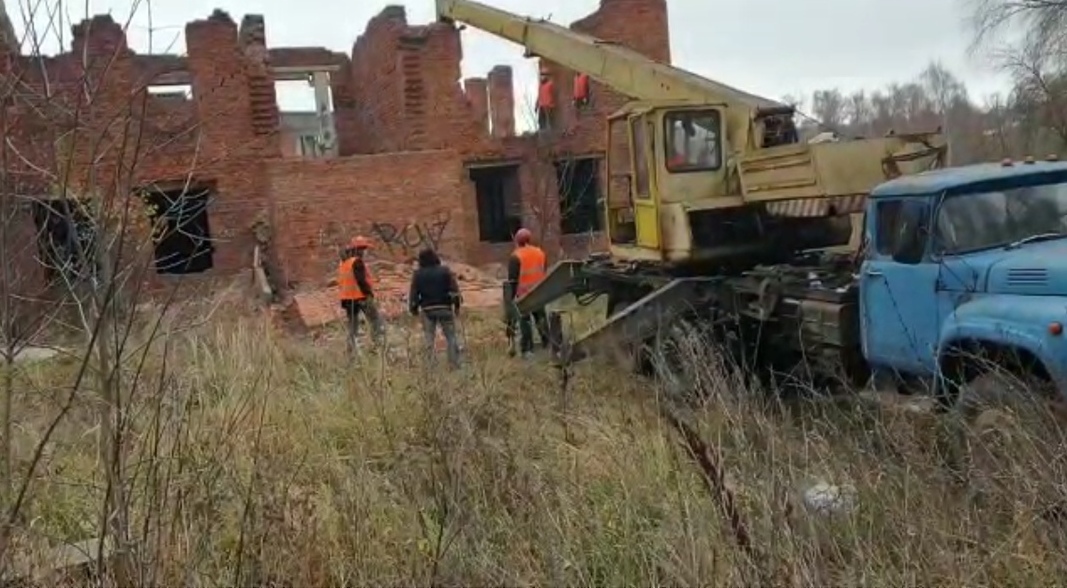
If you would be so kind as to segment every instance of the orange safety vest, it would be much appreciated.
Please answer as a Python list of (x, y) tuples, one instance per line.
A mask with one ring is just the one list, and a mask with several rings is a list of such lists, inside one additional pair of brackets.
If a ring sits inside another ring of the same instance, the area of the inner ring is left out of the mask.
[(575, 102), (581, 103), (586, 101), (589, 99), (590, 89), (590, 81), (588, 75), (581, 73), (575, 75), (574, 84), (574, 91), (573, 98)]
[(517, 296), (521, 296), (528, 292), (541, 280), (545, 277), (547, 259), (543, 250), (533, 245), (526, 245), (516, 249), (514, 254), (518, 257), (520, 264), (520, 271), (517, 288)]
[[(338, 267), (337, 279), (339, 292), (338, 296), (341, 301), (350, 300), (358, 301), (366, 298), (355, 279), (354, 268), (357, 257), (350, 257), (341, 262)], [(365, 276), (369, 285), (373, 286), (372, 278), (369, 267), (364, 264)]]
[(555, 102), (555, 90), (553, 80), (547, 80), (542, 82), (539, 88), (538, 101), (537, 106), (541, 109), (554, 109), (556, 105)]

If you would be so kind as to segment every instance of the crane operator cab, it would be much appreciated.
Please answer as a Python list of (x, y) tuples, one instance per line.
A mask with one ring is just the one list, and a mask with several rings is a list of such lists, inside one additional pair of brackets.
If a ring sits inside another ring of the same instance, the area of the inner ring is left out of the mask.
[(719, 129), (712, 116), (697, 118), (674, 118), (667, 129), (666, 143), (670, 151), (670, 155), (667, 160), (667, 172), (674, 173), (712, 169), (718, 166), (721, 156), (719, 149)]
[[(767, 124), (754, 124), (735, 133), (737, 120), (728, 120), (724, 106), (691, 104), (672, 106), (633, 103), (609, 118), (608, 167), (612, 181), (608, 182), (607, 228), (616, 253), (624, 257), (662, 261), (690, 259), (697, 244), (713, 257), (726, 251), (712, 251), (717, 248), (749, 245), (760, 242), (761, 227), (758, 211), (745, 205), (736, 171), (736, 160), (729, 156), (752, 143), (778, 145), (790, 140), (796, 142), (795, 125), (780, 113)], [(718, 210), (714, 230), (702, 230), (695, 240), (692, 234), (702, 227), (690, 227), (693, 207)], [(759, 130), (759, 140), (752, 136)]]
[(800, 143), (791, 106), (776, 106), (752, 109), (730, 109), (726, 105), (634, 101), (608, 118), (606, 225), (613, 256), (626, 259), (719, 268), (721, 263), (769, 263), (800, 250), (847, 246), (854, 233), (846, 215), (861, 211), (868, 191), (886, 178), (927, 168), (940, 150), (925, 134), (919, 138), (905, 135), (853, 141), (816, 144)]

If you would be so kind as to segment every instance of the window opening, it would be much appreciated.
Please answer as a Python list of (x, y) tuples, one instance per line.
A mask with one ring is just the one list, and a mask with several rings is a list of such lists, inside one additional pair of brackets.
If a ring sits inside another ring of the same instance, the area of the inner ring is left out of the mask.
[(721, 114), (715, 110), (681, 111), (665, 115), (666, 154), (668, 172), (680, 173), (717, 170), (722, 166), (721, 145)]
[(562, 234), (577, 234), (601, 231), (599, 166), (600, 162), (599, 158), (578, 158), (558, 161), (555, 164), (561, 216), (560, 227)]
[(213, 268), (214, 245), (211, 239), (208, 212), (211, 191), (202, 187), (191, 186), (187, 189), (181, 188), (173, 190), (148, 192), (145, 197), (154, 229), (155, 252), (155, 269), (159, 275), (178, 275), (202, 273)]
[(479, 241), (493, 243), (505, 243), (510, 241), (521, 226), (521, 197), (518, 165), (499, 165), (495, 166), (473, 167), (469, 168), (469, 177), (475, 186), (479, 233)]

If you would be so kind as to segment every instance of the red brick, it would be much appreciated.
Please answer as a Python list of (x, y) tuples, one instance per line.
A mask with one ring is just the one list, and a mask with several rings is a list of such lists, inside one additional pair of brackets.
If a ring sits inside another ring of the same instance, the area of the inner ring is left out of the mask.
[(506, 66), (496, 66), (490, 71), (488, 79), (489, 87), (489, 98), (492, 136), (496, 138), (504, 138), (514, 136), (516, 128), (515, 119), (515, 106), (513, 72), (511, 68)]
[[(371, 20), (348, 56), (316, 48), (270, 48), (262, 17), (245, 16), (240, 27), (223, 11), (186, 25), (188, 57), (135, 54), (128, 49), (121, 26), (108, 16), (96, 16), (73, 27), (73, 52), (45, 58), (45, 67), (8, 49), (0, 57), (0, 73), (19, 73), (27, 86), (43, 93), (42, 69), (48, 73), (53, 102), (70, 110), (79, 103), (83, 74), (93, 79), (92, 104), (80, 108), (71, 183), (123, 199), (137, 185), (164, 182), (209, 182), (217, 192), (209, 210), (211, 229), (218, 241), (211, 278), (247, 271), (255, 244), (250, 228), (256, 218), (267, 217), (275, 234), (267, 256), (275, 272), (295, 283), (319, 284), (330, 272), (339, 246), (356, 231), (372, 236), (374, 226), (394, 228), (399, 232), (375, 251), (382, 258), (406, 259), (422, 244), (415, 229), (447, 221), (437, 243), (447, 256), (478, 263), (502, 261), (511, 247), (478, 242), (474, 189), (463, 166), (474, 161), (510, 160), (522, 162), (521, 182), (524, 218), (553, 256), (581, 253), (603, 245), (596, 239), (558, 236), (559, 211), (552, 162), (556, 157), (603, 154), (607, 146), (604, 117), (625, 100), (594, 83), (594, 109), (579, 116), (562, 100), (563, 131), (556, 142), (515, 136), (515, 100), (511, 70), (503, 66), (460, 84), (462, 51), (458, 29), (445, 24), (410, 25), (402, 8), (390, 7)], [(340, 158), (309, 162), (281, 155), (273, 87), (267, 78), (267, 65), (336, 65), (341, 68), (331, 79)], [(5, 170), (20, 193), (47, 193), (53, 176), (58, 172), (53, 143), (75, 123), (59, 107), (45, 113), (30, 99), (8, 104), (2, 138), (26, 157)], [(601, 9), (571, 26), (666, 61), (670, 58), (665, 0), (601, 0)], [(155, 77), (177, 71), (188, 72), (195, 97), (189, 101), (151, 97), (145, 90)], [(570, 96), (572, 73), (549, 64), (562, 97)], [(135, 156), (124, 152), (132, 137), (141, 143)], [(132, 113), (135, 125), (114, 125), (114, 121)], [(169, 281), (151, 278), (156, 287)]]
[(486, 79), (482, 78), (468, 78), (464, 84), (464, 88), (468, 103), (471, 109), (471, 114), (483, 131), (487, 133), (489, 130), (489, 106), (488, 83)]

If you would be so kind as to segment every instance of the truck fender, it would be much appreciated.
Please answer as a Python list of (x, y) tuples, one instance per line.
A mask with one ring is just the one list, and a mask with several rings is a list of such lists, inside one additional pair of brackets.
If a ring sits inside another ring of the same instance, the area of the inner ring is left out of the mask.
[[(1050, 322), (1067, 318), (1062, 304), (1045, 304), (1031, 297), (1027, 300), (1005, 300), (1003, 296), (982, 298), (959, 306), (942, 324), (937, 350), (939, 374), (937, 380), (939, 390), (944, 380), (940, 369), (947, 354), (962, 344), (969, 343), (983, 343), (1024, 351), (1038, 360), (1060, 390), (1064, 389), (1062, 385), (1065, 381), (1063, 367), (1053, 360), (1057, 351), (1050, 348), (1047, 331)], [(1005, 311), (1008, 307), (1013, 309), (1007, 318)]]

